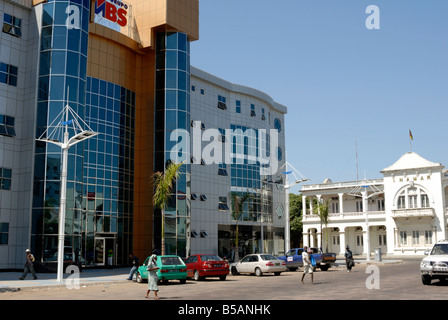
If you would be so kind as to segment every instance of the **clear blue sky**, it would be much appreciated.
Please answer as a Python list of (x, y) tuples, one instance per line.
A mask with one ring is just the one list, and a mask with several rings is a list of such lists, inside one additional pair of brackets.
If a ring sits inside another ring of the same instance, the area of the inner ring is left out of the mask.
[[(191, 61), (192, 65), (234, 83), (250, 86), (265, 92), (278, 102), (288, 107), (285, 128), (288, 161), (314, 183), (321, 183), (326, 177), (336, 181), (357, 180), (355, 142), (357, 141), (359, 178), (382, 178), (380, 170), (394, 163), (403, 154), (410, 151), (409, 128), (413, 133), (412, 150), (431, 161), (439, 162), (448, 167), (448, 113), (448, 1), (444, 0), (368, 0), (277, 0), (200, 0), (200, 40), (191, 44)], [(380, 10), (380, 30), (368, 30), (364, 24), (368, 16), (365, 12), (368, 5), (377, 5)], [(295, 188), (291, 191), (297, 193), (300, 188)]]

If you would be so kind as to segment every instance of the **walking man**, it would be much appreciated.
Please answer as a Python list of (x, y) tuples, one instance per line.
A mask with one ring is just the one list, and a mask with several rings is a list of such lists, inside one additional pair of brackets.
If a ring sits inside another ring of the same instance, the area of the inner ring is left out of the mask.
[(309, 273), (311, 277), (311, 283), (314, 284), (313, 279), (313, 267), (311, 262), (310, 253), (309, 251), (308, 253), (308, 248), (309, 247), (305, 246), (302, 253), (302, 260), (304, 269), (303, 274), (301, 280), (302, 285), (304, 283), (303, 281), (306, 274)]
[(24, 271), (22, 275), (19, 279), (22, 280), (24, 280), (26, 276), (30, 271), (32, 275), (34, 279), (34, 280), (38, 279), (35, 273), (34, 268), (34, 263), (35, 259), (33, 255), (31, 253), (29, 249), (27, 249), (26, 252), (26, 261)]
[(128, 280), (132, 280), (134, 275), (136, 272), (139, 266), (139, 260), (136, 256), (131, 253), (130, 254), (129, 256), (132, 261), (133, 266), (132, 267), (129, 275)]
[(355, 263), (354, 264), (353, 254), (348, 245), (346, 247), (345, 258), (346, 262), (347, 272), (351, 272), (351, 270)]

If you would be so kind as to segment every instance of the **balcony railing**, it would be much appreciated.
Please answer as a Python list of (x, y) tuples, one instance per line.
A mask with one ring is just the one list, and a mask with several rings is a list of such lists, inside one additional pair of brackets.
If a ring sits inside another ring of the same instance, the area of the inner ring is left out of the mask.
[[(303, 185), (302, 187), (302, 191), (307, 191), (325, 189), (346, 188), (351, 188), (359, 186), (363, 186), (361, 185), (365, 184), (361, 181), (349, 181), (345, 182), (325, 183), (321, 184)], [(383, 179), (374, 179), (369, 181), (370, 184), (378, 185), (384, 185), (384, 183)]]
[(410, 209), (402, 209), (392, 210), (392, 216), (394, 219), (397, 218), (421, 217), (435, 217), (435, 212), (433, 208), (414, 208)]
[[(333, 221), (334, 222), (339, 220), (356, 219), (365, 219), (365, 213), (363, 212), (345, 212), (343, 213), (330, 213), (329, 216), (329, 221)], [(379, 215), (384, 215), (386, 211), (368, 211), (367, 213), (369, 217), (373, 217), (378, 218)], [(301, 219), (306, 220), (319, 220), (319, 218), (316, 214), (312, 214), (310, 215), (306, 215)]]

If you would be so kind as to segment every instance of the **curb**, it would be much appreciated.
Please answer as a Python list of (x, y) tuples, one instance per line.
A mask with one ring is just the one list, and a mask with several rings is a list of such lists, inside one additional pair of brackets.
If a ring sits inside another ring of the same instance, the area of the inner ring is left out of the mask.
[[(63, 288), (67, 287), (65, 283), (61, 284), (54, 284), (50, 285), (46, 284), (30, 286), (20, 287), (6, 287), (0, 288), (0, 293), (5, 293), (9, 292), (11, 293), (32, 291), (47, 290)], [(80, 288), (94, 286), (102, 286), (100, 285), (106, 286), (127, 283), (132, 283), (128, 280), (111, 280), (107, 281), (107, 280), (103, 281), (81, 280), (79, 284)], [(66, 288), (69, 290), (76, 289), (74, 288)], [(137, 282), (133, 280), (132, 282)]]

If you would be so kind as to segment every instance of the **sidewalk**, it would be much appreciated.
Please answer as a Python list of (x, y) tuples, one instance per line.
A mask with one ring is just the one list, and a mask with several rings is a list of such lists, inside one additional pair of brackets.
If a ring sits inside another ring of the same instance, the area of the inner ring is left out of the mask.
[[(60, 287), (65, 287), (67, 283), (73, 285), (73, 277), (69, 274), (64, 274), (64, 281), (58, 282), (56, 273), (37, 273), (38, 280), (33, 280), (32, 275), (28, 274), (25, 280), (19, 280), (19, 278), (22, 274), (21, 270), (20, 272), (0, 272), (0, 293), (10, 291), (30, 290)], [(129, 275), (130, 267), (128, 268), (104, 269), (83, 269), (81, 273), (79, 273), (79, 285), (83, 286), (103, 284), (123, 283), (128, 281), (127, 279)], [(65, 280), (70, 277), (72, 278), (66, 282)]]
[[(17, 279), (22, 275), (22, 271), (17, 272), (0, 272), (0, 293), (4, 292), (13, 291), (45, 289), (60, 287), (66, 287), (67, 283), (73, 285), (73, 281), (68, 281), (66, 284), (66, 279), (72, 276), (69, 274), (64, 274), (64, 282), (57, 282), (57, 273), (37, 273), (38, 280), (33, 280), (31, 274), (28, 274), (24, 281)], [(80, 274), (79, 285), (84, 286), (105, 284), (124, 283), (128, 281), (127, 279), (129, 275), (130, 267), (126, 268), (104, 269), (83, 269)], [(377, 261), (372, 257), (369, 263), (363, 256), (355, 257), (356, 264), (392, 264), (401, 263), (407, 259), (420, 259), (422, 258), (414, 257), (385, 258), (381, 261)], [(334, 266), (334, 268), (345, 267), (345, 259), (338, 257)]]

